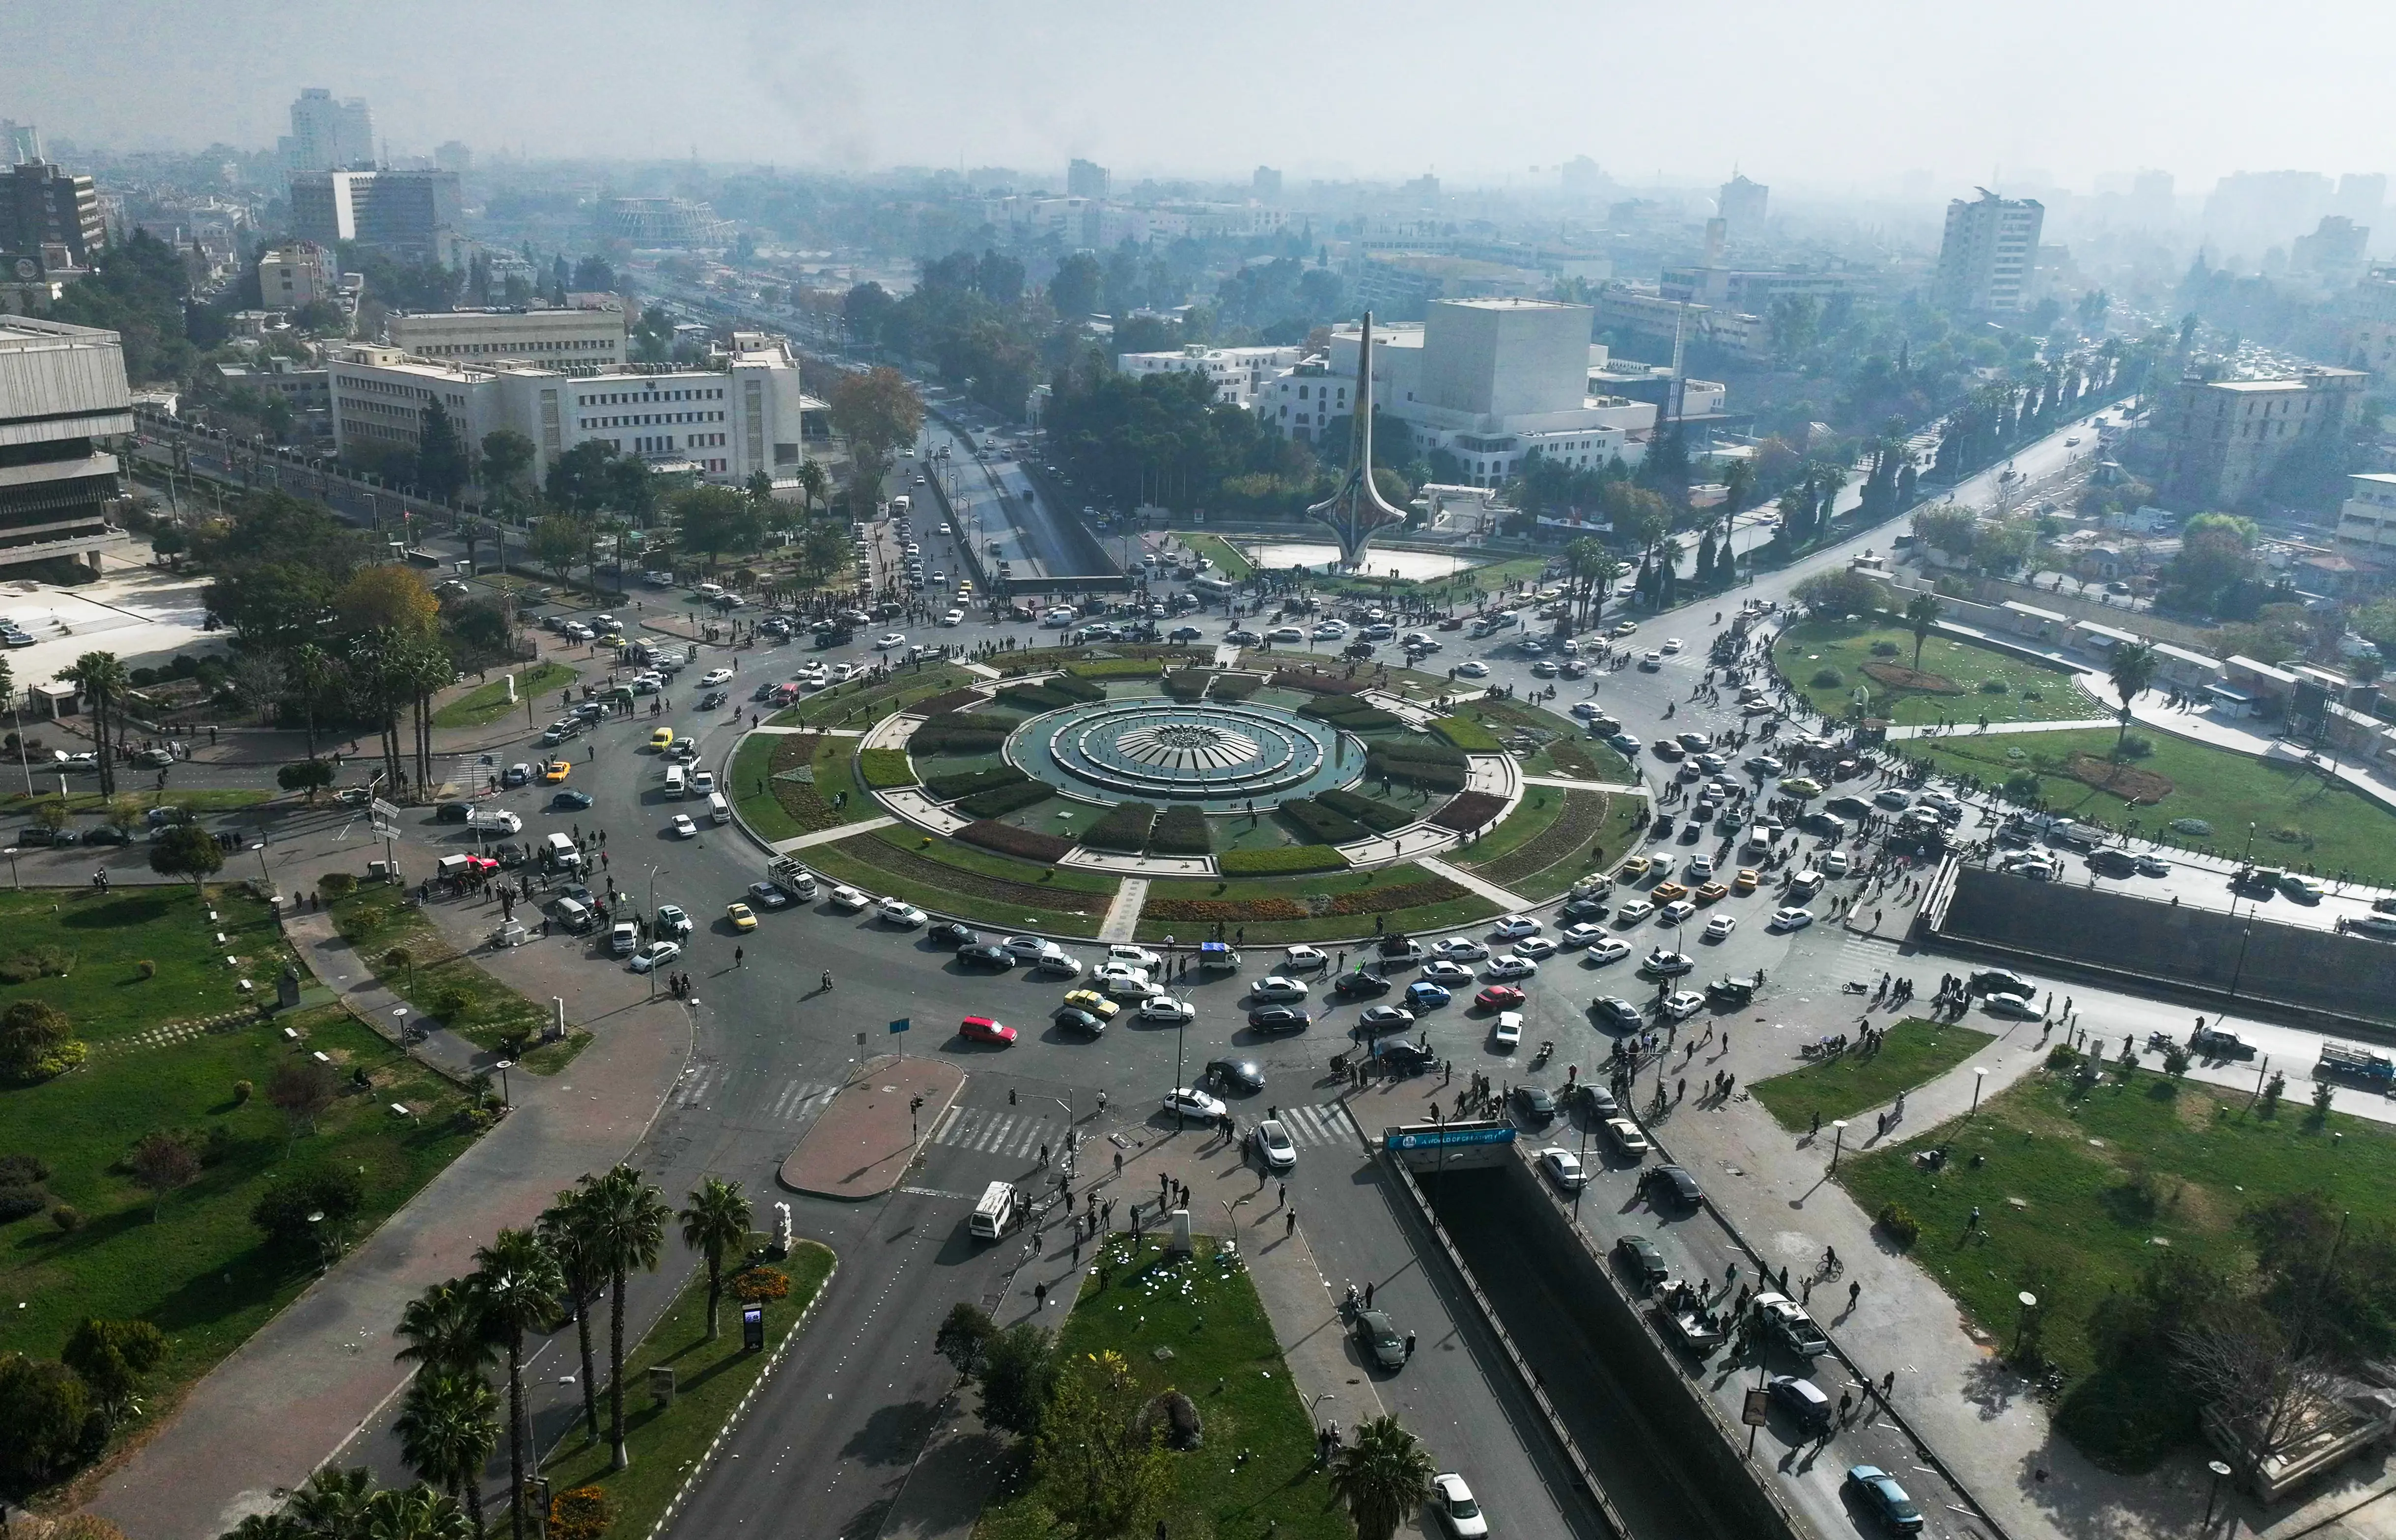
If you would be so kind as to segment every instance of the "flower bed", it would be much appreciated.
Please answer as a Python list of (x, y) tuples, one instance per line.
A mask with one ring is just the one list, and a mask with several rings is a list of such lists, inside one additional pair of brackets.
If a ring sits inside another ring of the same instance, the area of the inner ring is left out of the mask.
[(1245, 700), (1264, 685), (1264, 677), (1251, 673), (1218, 673), (1212, 676), (1213, 684), (1208, 697), (1215, 700), (1233, 702)]
[(1423, 882), (1360, 888), (1333, 896), (1324, 911), (1333, 914), (1359, 914), (1383, 912), (1444, 903), (1469, 896), (1469, 890), (1446, 879), (1433, 878)]
[(912, 704), (911, 713), (932, 716), (964, 710), (982, 701), (982, 694), (978, 688), (965, 687), (933, 696)]
[(1143, 921), (1241, 923), (1252, 922), (1290, 921), (1311, 918), (1311, 912), (1307, 906), (1293, 899), (1185, 900), (1151, 900), (1141, 909)]
[(1361, 824), (1314, 799), (1298, 799), (1284, 802), (1279, 808), (1280, 814), (1299, 825), (1317, 843), (1324, 845), (1344, 844), (1366, 838), (1367, 831)]
[(1355, 697), (1322, 697), (1298, 708), (1298, 715), (1324, 722), (1340, 729), (1360, 734), (1391, 729), (1402, 725), (1402, 720)]
[(1415, 814), (1350, 790), (1331, 790), (1318, 794), (1314, 800), (1376, 832), (1387, 833), (1417, 822)]
[(1366, 771), (1369, 777), (1385, 777), (1447, 791), (1462, 791), (1470, 777), (1466, 755), (1450, 745), (1422, 740), (1396, 739), (1377, 741), (1368, 750)]
[(1453, 798), (1429, 819), (1431, 824), (1461, 833), (1468, 833), (1486, 826), (1502, 812), (1507, 799), (1498, 794), (1475, 791), (1463, 793)]
[(1358, 694), (1371, 687), (1370, 678), (1354, 678), (1311, 670), (1282, 669), (1275, 671), (1269, 682), (1276, 687), (1293, 688), (1323, 695), (1345, 696)]
[(1211, 831), (1205, 815), (1196, 808), (1183, 803), (1166, 807), (1150, 832), (1149, 846), (1153, 854), (1205, 856), (1212, 851)]
[(1469, 753), (1495, 754), (1502, 750), (1497, 737), (1480, 723), (1466, 717), (1452, 715), (1436, 720), (1431, 726), (1434, 734), (1459, 750)]
[(1132, 802), (1119, 804), (1084, 831), (1081, 843), (1088, 847), (1123, 853), (1138, 854), (1144, 848), (1158, 813), (1154, 805), (1143, 803)]
[(955, 839), (1003, 854), (1046, 864), (1053, 864), (1072, 849), (1072, 841), (986, 818), (966, 825), (955, 832)]
[(1083, 679), (1155, 677), (1163, 671), (1165, 665), (1161, 659), (1151, 657), (1117, 657), (1069, 664), (1066, 670), (1067, 674)]
[(987, 753), (1000, 748), (1016, 724), (1014, 719), (994, 712), (947, 711), (925, 720), (907, 740), (910, 753)]
[(1501, 887), (1555, 867), (1586, 857), (1591, 845), (1604, 832), (1610, 799), (1601, 792), (1570, 791), (1552, 825), (1513, 851), (1484, 866), (1473, 867), (1476, 875)]
[(1218, 857), (1218, 868), (1227, 875), (1270, 875), (1342, 870), (1349, 865), (1344, 857), (1327, 845), (1316, 844), (1252, 850), (1230, 850)]
[[(836, 880), (847, 881), (868, 870), (909, 883), (917, 891), (913, 901), (937, 908), (942, 896), (961, 896), (1022, 912), (1044, 910), (1087, 916), (1104, 915), (1113, 900), (1115, 883), (1084, 886), (1045, 880), (1067, 875), (1044, 867), (1023, 867), (1023, 880), (976, 870), (971, 863), (995, 861), (996, 856), (957, 851), (958, 860), (942, 860), (904, 847), (886, 835), (902, 832), (920, 842), (928, 839), (911, 830), (885, 830), (853, 836), (816, 850), (845, 857), (835, 865), (859, 869), (858, 873), (839, 872)], [(868, 881), (859, 884), (877, 889), (887, 885)]]

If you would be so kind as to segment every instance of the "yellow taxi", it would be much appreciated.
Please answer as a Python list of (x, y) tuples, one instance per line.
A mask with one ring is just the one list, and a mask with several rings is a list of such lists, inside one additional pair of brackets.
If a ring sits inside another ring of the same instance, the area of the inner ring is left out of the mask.
[(675, 735), (672, 728), (661, 726), (654, 730), (649, 740), (649, 748), (661, 750), (670, 747), (673, 743)]
[(1696, 891), (1695, 897), (1699, 904), (1712, 904), (1728, 896), (1731, 891), (1729, 886), (1718, 881), (1707, 882)]
[(1067, 993), (1062, 1001), (1064, 1004), (1083, 1011), (1102, 1020), (1110, 1019), (1119, 1013), (1120, 1006), (1117, 1002), (1097, 991), (1088, 989), (1078, 989)]
[(546, 763), (542, 768), (540, 779), (543, 783), (552, 785), (564, 782), (568, 777), (571, 767), (570, 763), (563, 759), (556, 759)]
[(726, 906), (726, 918), (737, 931), (744, 932), (752, 931), (757, 928), (758, 921), (749, 905), (744, 902), (733, 902)]
[(1660, 906), (1686, 898), (1690, 890), (1679, 883), (1667, 881), (1658, 883), (1649, 892), (1651, 900)]
[(1619, 877), (1625, 881), (1634, 882), (1645, 876), (1653, 864), (1651, 858), (1643, 855), (1634, 855), (1624, 861), (1619, 869)]
[(1744, 896), (1755, 892), (1760, 883), (1760, 877), (1756, 869), (1740, 869), (1737, 873), (1733, 885), (1734, 891)]

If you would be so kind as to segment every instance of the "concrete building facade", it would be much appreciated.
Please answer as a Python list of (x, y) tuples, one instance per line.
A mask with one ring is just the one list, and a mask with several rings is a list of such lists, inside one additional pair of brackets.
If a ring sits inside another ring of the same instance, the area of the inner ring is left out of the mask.
[(92, 177), (70, 173), (55, 164), (33, 159), (12, 166), (0, 191), (0, 250), (35, 261), (43, 272), (88, 269), (106, 245), (106, 223)]
[(97, 569), (102, 552), (126, 543), (128, 538), (108, 524), (109, 504), (117, 494), (119, 463), (103, 441), (133, 432), (134, 423), (120, 338), (113, 332), (41, 319), (0, 316), (0, 568), (62, 556), (79, 557)]
[(312, 241), (297, 240), (261, 254), (259, 264), (261, 301), (268, 309), (294, 310), (317, 302), (337, 303), (339, 278), (332, 251)]
[(1178, 351), (1117, 354), (1117, 372), (1136, 377), (1165, 373), (1199, 374), (1213, 382), (1217, 400), (1248, 408), (1256, 406), (1258, 397), (1280, 374), (1297, 367), (1302, 353), (1298, 347), (1271, 347), (1213, 348), (1192, 343)]
[(326, 88), (305, 88), (290, 107), (291, 134), (280, 141), (285, 167), (293, 172), (336, 170), (370, 166), (377, 160), (373, 120), (369, 107), (362, 97), (337, 101)]
[(2004, 199), (1981, 188), (1978, 199), (1950, 201), (1935, 285), (1939, 303), (1950, 312), (2015, 313), (2026, 308), (2044, 214), (2043, 205), (2032, 199)]
[(454, 172), (433, 170), (309, 171), (293, 175), (290, 185), (293, 224), (299, 236), (329, 247), (346, 240), (382, 250), (396, 260), (463, 265), (460, 182)]
[(444, 362), (484, 363), (515, 362), (574, 375), (587, 375), (625, 366), (628, 324), (620, 303), (602, 307), (531, 310), (500, 308), (391, 314), (386, 324), (391, 343), (414, 356)]
[(1717, 210), (1725, 226), (1727, 237), (1733, 240), (1752, 239), (1762, 235), (1766, 221), (1769, 190), (1767, 185), (1755, 182), (1740, 174), (1719, 188)]
[(2342, 503), (2336, 536), (2336, 551), (2350, 560), (2384, 572), (2396, 568), (2396, 473), (2368, 472), (2349, 475), (2348, 498)]
[(2184, 379), (2166, 399), (2157, 418), (2166, 435), (2166, 467), (2159, 491), (2165, 505), (2189, 514), (2238, 504), (2254, 495), (2283, 457), (2311, 442), (2345, 431), (2370, 376), (2353, 369), (2312, 367), (2289, 379)]
[(1110, 175), (1107, 167), (1085, 159), (1075, 158), (1068, 165), (1066, 192), (1069, 196), (1103, 200), (1109, 193)]

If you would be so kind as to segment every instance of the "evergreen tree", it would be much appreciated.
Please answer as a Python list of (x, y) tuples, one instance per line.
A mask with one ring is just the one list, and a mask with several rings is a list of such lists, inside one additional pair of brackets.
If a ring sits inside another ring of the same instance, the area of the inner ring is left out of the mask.
[(469, 454), (450, 416), (437, 398), (429, 403), (422, 416), (417, 458), (416, 479), (427, 494), (439, 501), (453, 501), (470, 476)]

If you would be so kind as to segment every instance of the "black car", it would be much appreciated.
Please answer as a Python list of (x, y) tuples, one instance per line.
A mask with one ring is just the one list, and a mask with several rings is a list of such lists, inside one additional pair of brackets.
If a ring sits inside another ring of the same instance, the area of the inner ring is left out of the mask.
[(1566, 924), (1592, 922), (1602, 919), (1610, 912), (1610, 906), (1603, 899), (1586, 896), (1570, 900), (1562, 909), (1560, 918)]
[(1871, 814), (1871, 806), (1861, 799), (1850, 794), (1831, 799), (1825, 803), (1825, 810), (1839, 816), (1852, 820), (1861, 820)]
[(1708, 984), (1705, 992), (1710, 1001), (1736, 1006), (1748, 1004), (1753, 999), (1755, 987), (1752, 981), (1724, 976)]
[(1311, 1026), (1311, 1015), (1303, 1009), (1285, 1005), (1270, 1005), (1252, 1010), (1248, 1016), (1248, 1026), (1256, 1030), (1271, 1033), (1300, 1031)]
[(698, 709), (703, 710), (714, 710), (725, 704), (729, 697), (727, 692), (720, 689), (708, 692), (698, 703)]
[(1668, 1202), (1693, 1208), (1701, 1201), (1701, 1190), (1694, 1177), (1678, 1165), (1662, 1165), (1647, 1169), (1640, 1178), (1639, 1190), (1659, 1208)]
[(2092, 852), (2085, 859), (2090, 870), (2105, 876), (2123, 877), (2134, 875), (2137, 870), (2136, 858), (2123, 850), (2109, 847)]
[(956, 957), (960, 963), (968, 966), (982, 966), (1003, 971), (1012, 967), (1018, 960), (1003, 947), (992, 944), (970, 944), (957, 949)]
[(1387, 992), (1391, 987), (1391, 981), (1385, 977), (1359, 970), (1339, 976), (1333, 985), (1335, 992), (1343, 997), (1374, 997)]
[(950, 921), (934, 924), (926, 932), (927, 938), (934, 942), (959, 948), (973, 946), (980, 940), (978, 934), (970, 927), (957, 922)]
[(1775, 1375), (1767, 1382), (1766, 1388), (1772, 1401), (1785, 1411), (1802, 1430), (1810, 1433), (1819, 1432), (1830, 1426), (1833, 1406), (1822, 1390), (1808, 1380), (1790, 1375)]
[(1361, 1351), (1370, 1363), (1392, 1370), (1403, 1367), (1406, 1360), (1404, 1339), (1385, 1313), (1375, 1308), (1357, 1312), (1352, 1329)]
[(1576, 1081), (1569, 1085), (1559, 1100), (1565, 1108), (1585, 1107), (1591, 1117), (1601, 1119), (1612, 1118), (1619, 1115), (1619, 1103), (1610, 1089), (1589, 1081)]
[(593, 799), (590, 793), (573, 789), (560, 789), (552, 796), (549, 805), (551, 810), (579, 810), (590, 808), (593, 803)]
[(1515, 1086), (1511, 1094), (1513, 1104), (1531, 1122), (1543, 1125), (1552, 1121), (1557, 1111), (1557, 1103), (1553, 1095), (1547, 1087), (1534, 1083)]
[(1439, 1068), (1440, 1060), (1432, 1051), (1418, 1043), (1399, 1041), (1382, 1042), (1378, 1049), (1377, 1059), (1390, 1072), (1407, 1075), (1430, 1072)]
[(1222, 1089), (1252, 1093), (1260, 1091), (1266, 1082), (1264, 1072), (1256, 1061), (1245, 1059), (1216, 1059), (1208, 1062), (1202, 1072), (1200, 1083)]
[(434, 810), (436, 823), (466, 823), (472, 812), (471, 804), (463, 801), (449, 801), (437, 803)]
[(1096, 1016), (1075, 1007), (1062, 1005), (1052, 1014), (1052, 1021), (1058, 1027), (1085, 1033), (1094, 1038), (1104, 1031), (1104, 1023)]
[(1625, 1234), (1617, 1241), (1614, 1251), (1621, 1266), (1644, 1287), (1653, 1286), (1667, 1281), (1670, 1270), (1657, 1248), (1643, 1236)]

